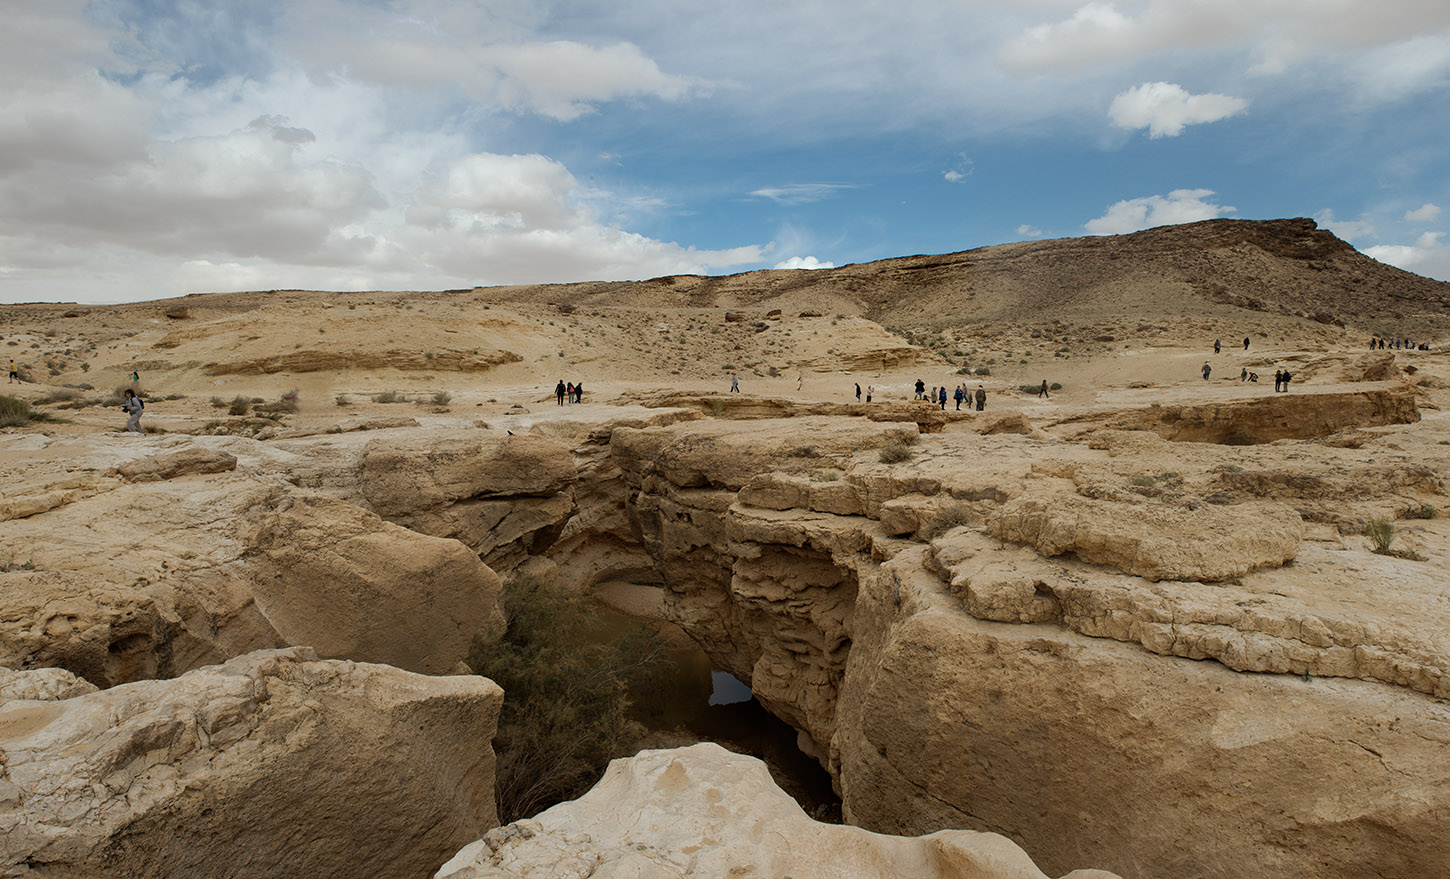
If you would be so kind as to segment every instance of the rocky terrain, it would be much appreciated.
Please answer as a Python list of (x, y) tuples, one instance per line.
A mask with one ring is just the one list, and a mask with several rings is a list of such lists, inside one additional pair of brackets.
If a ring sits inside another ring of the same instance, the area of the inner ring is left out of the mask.
[[(0, 864), (13, 875), (574, 875), (842, 875), (1038, 877), (1097, 867), (1125, 877), (1424, 877), (1450, 864), (1450, 450), (1447, 286), (1376, 264), (1305, 221), (1215, 221), (1110, 238), (1030, 243), (822, 271), (434, 293), (233, 293), (115, 307), (0, 306), (0, 338), (31, 380), (6, 389), (42, 417), (0, 430), (0, 668)], [(584, 595), (631, 588), (641, 615), (685, 634), (796, 732), (799, 747), (829, 772), (849, 828), (815, 824), (768, 782), (758, 764), (702, 746), (617, 762), (595, 793), (494, 831), (492, 750), (500, 690), (458, 666), (471, 647), (499, 636), (510, 581), (523, 574)], [(985, 411), (912, 400), (915, 380), (987, 391)], [(112, 387), (145, 392), (147, 436), (123, 435)], [(1368, 348), (1375, 333), (1423, 341), (1430, 350)], [(557, 380), (585, 382), (583, 404), (556, 404)], [(1295, 375), (1287, 394), (1268, 379), (1283, 368)]]

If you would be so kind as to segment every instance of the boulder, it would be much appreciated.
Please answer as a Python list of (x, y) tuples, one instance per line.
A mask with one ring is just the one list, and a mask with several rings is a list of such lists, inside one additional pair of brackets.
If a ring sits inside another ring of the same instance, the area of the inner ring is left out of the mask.
[(490, 680), (474, 676), (426, 677), (379, 665), (320, 660), (306, 648), (257, 652), (168, 681), (149, 681), (47, 701), (15, 699), (0, 703), (0, 868), (3, 875), (193, 877), (319, 876), (426, 877), (451, 853), (495, 824), (492, 739), (503, 694)]
[(133, 482), (149, 482), (170, 479), (185, 475), (218, 473), (236, 469), (237, 457), (226, 452), (199, 447), (190, 447), (180, 450), (124, 463), (116, 468), (119, 475)]
[[(705, 743), (675, 750), (645, 751), (631, 758), (613, 761), (603, 779), (584, 797), (552, 808), (531, 819), (498, 828), (463, 849), (437, 872), (435, 879), (501, 879), (524, 876), (581, 876), (671, 879), (742, 876), (787, 877), (811, 879), (1047, 879), (1022, 850), (1002, 835), (950, 829), (915, 838), (887, 836), (851, 827), (816, 822), (774, 784), (763, 762)], [(1091, 875), (1113, 879), (1112, 874), (1095, 871)]]

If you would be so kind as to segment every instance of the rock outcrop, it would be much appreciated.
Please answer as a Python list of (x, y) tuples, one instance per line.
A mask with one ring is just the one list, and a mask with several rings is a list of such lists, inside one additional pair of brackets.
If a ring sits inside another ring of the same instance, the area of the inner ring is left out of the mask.
[[(1020, 848), (998, 834), (948, 829), (918, 838), (902, 838), (813, 821), (772, 780), (763, 762), (706, 743), (675, 750), (645, 751), (631, 758), (614, 761), (602, 780), (580, 799), (553, 807), (534, 818), (498, 828), (463, 849), (440, 870), (434, 879), (499, 879), (535, 876), (628, 876), (643, 879), (683, 879), (689, 877), (759, 876), (825, 879), (847, 876), (871, 879), (1047, 879)], [(1115, 879), (1111, 873), (1083, 869), (1069, 874), (1074, 879)]]
[(168, 681), (148, 681), (80, 695), (49, 694), (46, 701), (13, 698), (0, 704), (0, 867), (4, 875), (189, 877), (326, 876), (425, 877), (463, 844), (494, 825), (492, 738), (502, 693), (490, 680), (473, 676), (425, 677), (378, 665), (318, 660), (310, 649), (257, 652)]
[(1399, 473), (1389, 487), (1403, 495), (1336, 498), (1344, 517), (1379, 515), (1444, 491), (1415, 455), (1310, 444), (1295, 447), (1296, 466), (1323, 476), (1317, 486), (1274, 477), (1272, 448), (1174, 444), (1146, 431), (1100, 431), (1086, 444), (958, 433), (921, 437), (908, 463), (879, 463), (887, 425), (827, 426), (796, 418), (778, 421), (711, 421), (615, 433), (614, 460), (628, 486), (628, 513), (666, 591), (665, 610), (723, 668), (750, 684), (760, 702), (801, 731), (800, 745), (832, 771), (851, 822), (875, 831), (916, 835), (950, 827), (996, 830), (1012, 838), (1051, 873), (1089, 862), (1131, 877), (1180, 874), (1187, 864), (1208, 875), (1235, 875), (1246, 862), (1273, 876), (1420, 876), (1450, 862), (1449, 750), (1450, 640), (1436, 562), (1405, 562), (1377, 554), (1298, 512), (1313, 495)]
[(1075, 417), (1061, 424), (1082, 434), (1084, 428), (1105, 427), (1111, 429), (1148, 430), (1172, 441), (1248, 445), (1284, 439), (1305, 439), (1328, 436), (1348, 428), (1414, 423), (1421, 419), (1412, 387), (1396, 382), (1371, 384), (1358, 390), (1295, 389), (1292, 393), (1218, 403), (1170, 404), (1128, 409), (1099, 415)]
[(355, 506), (252, 475), (227, 473), (192, 479), (109, 485), (109, 490), (7, 524), (0, 545), (0, 626), (0, 663), (14, 667), (59, 666), (102, 686), (155, 677), (166, 677), (263, 647), (314, 645), (324, 656), (383, 662), (419, 672), (441, 673), (453, 667), (476, 637), (501, 631), (498, 577), (463, 544), (410, 531)]

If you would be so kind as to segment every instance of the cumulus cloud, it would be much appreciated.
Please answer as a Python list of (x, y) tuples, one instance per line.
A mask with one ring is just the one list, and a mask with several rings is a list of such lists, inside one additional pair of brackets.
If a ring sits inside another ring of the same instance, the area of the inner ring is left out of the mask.
[(1365, 248), (1362, 252), (1374, 259), (1393, 266), (1427, 276), (1443, 278), (1450, 274), (1450, 246), (1440, 243), (1444, 233), (1434, 232), (1425, 232), (1411, 245), (1379, 245)]
[(1406, 222), (1417, 223), (1425, 223), (1432, 222), (1438, 219), (1441, 214), (1441, 208), (1433, 203), (1426, 203), (1420, 207), (1406, 212), (1403, 217)]
[(1217, 218), (1236, 211), (1234, 207), (1220, 205), (1207, 200), (1215, 191), (1206, 189), (1181, 189), (1172, 191), (1166, 196), (1156, 195), (1120, 201), (1110, 205), (1104, 215), (1087, 222), (1084, 227), (1091, 233), (1097, 235), (1123, 234), (1158, 226), (1186, 223)]
[(1109, 109), (1109, 116), (1116, 126), (1128, 129), (1148, 129), (1151, 138), (1180, 135), (1187, 125), (1215, 122), (1242, 113), (1248, 104), (1244, 99), (1218, 94), (1191, 94), (1177, 84), (1164, 82), (1143, 83), (1116, 96)]
[(1023, 224), (1016, 228), (1016, 234), (1024, 238), (1032, 239), (1042, 237), (1044, 233), (1039, 229), (1027, 224)]
[(777, 263), (771, 268), (776, 269), (802, 269), (809, 270), (831, 268), (836, 267), (830, 262), (823, 262), (812, 256), (801, 257), (797, 256)]
[(1318, 225), (1332, 232), (1337, 236), (1348, 241), (1359, 239), (1375, 237), (1377, 233), (1372, 221), (1363, 215), (1357, 219), (1340, 219), (1333, 210), (1327, 208), (1313, 215)]
[(755, 197), (768, 199), (783, 205), (796, 205), (819, 201), (832, 196), (841, 190), (856, 188), (849, 184), (803, 183), (757, 189), (749, 194)]

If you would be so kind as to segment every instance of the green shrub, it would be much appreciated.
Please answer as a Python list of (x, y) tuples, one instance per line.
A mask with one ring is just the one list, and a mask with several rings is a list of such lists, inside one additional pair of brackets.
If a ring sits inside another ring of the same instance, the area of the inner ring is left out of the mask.
[(1423, 504), (1409, 509), (1404, 513), (1403, 518), (1408, 519), (1434, 519), (1438, 517), (1438, 508), (1431, 504)]
[(989, 368), (985, 366), (979, 366), (973, 370), (973, 374), (980, 376), (990, 376), (991, 372)]
[(379, 403), (386, 403), (407, 402), (406, 396), (395, 391), (389, 390), (380, 393), (373, 396), (373, 401)]
[(33, 408), (27, 400), (7, 395), (0, 395), (0, 427), (15, 427), (24, 426), (33, 422), (59, 422), (63, 420), (44, 411)]
[(1056, 391), (1061, 390), (1063, 386), (1061, 383), (1054, 382), (1050, 384), (1049, 389), (1051, 391)]
[(903, 442), (894, 442), (885, 446), (880, 450), (879, 459), (882, 463), (900, 463), (908, 460), (913, 456), (913, 452), (909, 445)]
[(1380, 554), (1392, 554), (1391, 546), (1397, 534), (1393, 522), (1387, 519), (1372, 517), (1365, 522), (1364, 533), (1370, 540), (1374, 547), (1373, 551)]
[(228, 411), (230, 415), (237, 416), (243, 416), (247, 414), (251, 404), (250, 399), (244, 396), (238, 395), (230, 402)]
[(451, 394), (445, 390), (441, 390), (434, 393), (432, 397), (432, 401), (435, 405), (444, 406), (449, 404), (452, 398)]
[(548, 587), (531, 577), (520, 577), (505, 593), (507, 629), (497, 642), (476, 641), (467, 661), (473, 672), (494, 679), (506, 692), (494, 745), (497, 756), (496, 798), (500, 820), (505, 823), (531, 816), (549, 806), (579, 796), (595, 784), (611, 759), (634, 753), (644, 729), (629, 717), (631, 685), (644, 684), (654, 670), (666, 662), (660, 642), (640, 627), (621, 637), (601, 638), (594, 633), (595, 622), (582, 598)]
[(965, 503), (954, 502), (941, 508), (920, 527), (919, 534), (923, 539), (930, 540), (957, 527), (971, 524), (971, 510)]

